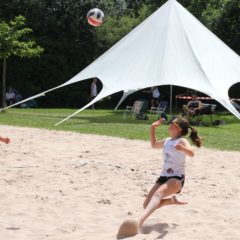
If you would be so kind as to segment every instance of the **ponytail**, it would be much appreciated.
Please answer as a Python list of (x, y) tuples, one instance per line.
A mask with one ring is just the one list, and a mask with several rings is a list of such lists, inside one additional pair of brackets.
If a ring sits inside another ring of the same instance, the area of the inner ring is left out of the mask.
[(202, 145), (202, 141), (200, 137), (199, 138), (198, 133), (196, 129), (190, 126), (189, 127), (191, 130), (190, 136), (189, 136), (194, 145), (200, 148)]
[(187, 136), (189, 132), (190, 129), (191, 131), (191, 132), (189, 136), (189, 137), (194, 145), (200, 148), (202, 145), (202, 140), (198, 135), (198, 133), (196, 129), (190, 126), (189, 122), (185, 119), (180, 117), (178, 117), (177, 116), (176, 121), (181, 129), (181, 136)]

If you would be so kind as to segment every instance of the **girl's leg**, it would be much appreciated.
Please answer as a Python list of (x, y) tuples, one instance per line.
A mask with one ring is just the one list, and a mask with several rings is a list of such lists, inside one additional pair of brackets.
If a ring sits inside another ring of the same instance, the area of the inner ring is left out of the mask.
[(141, 228), (146, 219), (157, 209), (158, 209), (162, 199), (166, 197), (174, 194), (180, 191), (182, 186), (180, 181), (176, 179), (172, 178), (173, 179), (169, 179), (166, 183), (162, 185), (156, 190), (151, 199), (144, 212), (140, 218), (139, 223), (139, 227)]
[(155, 103), (154, 99), (151, 99), (151, 107), (155, 107)]
[(156, 183), (152, 188), (147, 195), (145, 200), (143, 204), (143, 208), (145, 209), (149, 203), (153, 195), (156, 191), (161, 185), (162, 184)]
[(188, 109), (187, 105), (183, 105), (183, 110), (186, 115), (187, 115), (189, 109)]
[[(158, 208), (160, 208), (164, 206), (171, 205), (184, 205), (188, 203), (180, 201), (174, 196), (170, 197), (172, 198), (166, 198), (162, 199), (161, 203), (159, 204)], [(143, 204), (143, 208), (145, 209), (148, 205), (153, 195), (156, 191), (161, 185), (162, 184), (156, 183), (151, 189), (147, 195)]]
[(183, 105), (183, 110), (186, 115), (186, 118), (189, 119), (190, 114), (192, 111), (186, 106), (188, 105)]
[(171, 205), (183, 205), (187, 204), (187, 202), (183, 202), (178, 200), (176, 197), (177, 196), (173, 196), (170, 198), (166, 198), (162, 199), (162, 200), (159, 205), (158, 208), (160, 208), (164, 206)]

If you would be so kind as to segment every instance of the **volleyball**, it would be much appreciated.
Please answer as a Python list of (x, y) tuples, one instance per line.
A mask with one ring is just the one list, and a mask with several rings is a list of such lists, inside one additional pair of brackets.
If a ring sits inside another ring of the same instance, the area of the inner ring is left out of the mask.
[(89, 11), (87, 15), (87, 19), (89, 24), (96, 27), (102, 25), (104, 19), (104, 15), (103, 11), (97, 8), (94, 8)]
[(121, 225), (119, 229), (117, 237), (118, 237), (118, 239), (126, 238), (127, 237), (131, 237), (137, 235), (139, 230), (138, 222), (134, 220), (129, 220), (131, 219), (124, 221)]

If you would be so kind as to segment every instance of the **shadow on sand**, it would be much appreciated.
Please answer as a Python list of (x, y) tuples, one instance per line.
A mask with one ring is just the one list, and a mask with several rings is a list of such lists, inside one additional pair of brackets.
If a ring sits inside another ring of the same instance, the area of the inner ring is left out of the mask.
[[(153, 232), (157, 232), (160, 235), (153, 239), (163, 239), (168, 233), (169, 228), (174, 229), (179, 225), (175, 224), (171, 224), (171, 227), (169, 224), (165, 223), (157, 223), (159, 224), (149, 225), (144, 226), (141, 230), (141, 234), (147, 235)], [(117, 236), (117, 239), (129, 239), (129, 236)]]
[(144, 234), (150, 234), (152, 232), (158, 232), (160, 235), (155, 239), (162, 239), (166, 236), (168, 232), (169, 226), (167, 223), (159, 223), (157, 224), (152, 225), (144, 226), (141, 231), (143, 235)]

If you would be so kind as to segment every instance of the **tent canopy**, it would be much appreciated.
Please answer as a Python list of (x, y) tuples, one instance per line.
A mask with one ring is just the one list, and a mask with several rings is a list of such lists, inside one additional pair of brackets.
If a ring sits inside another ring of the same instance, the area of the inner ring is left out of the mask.
[(44, 93), (90, 78), (97, 77), (102, 81), (103, 89), (95, 99), (84, 107), (62, 121), (60, 123), (68, 119), (97, 101), (116, 92), (123, 91), (127, 94), (136, 90), (154, 86), (167, 85), (174, 85), (193, 89), (204, 93), (215, 99), (233, 114), (240, 119), (240, 114), (230, 102), (228, 92), (230, 87), (234, 84), (240, 81), (240, 57), (211, 32), (180, 4), (175, 0), (168, 0), (165, 4), (99, 58), (70, 80), (60, 86), (49, 90)]

